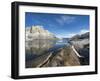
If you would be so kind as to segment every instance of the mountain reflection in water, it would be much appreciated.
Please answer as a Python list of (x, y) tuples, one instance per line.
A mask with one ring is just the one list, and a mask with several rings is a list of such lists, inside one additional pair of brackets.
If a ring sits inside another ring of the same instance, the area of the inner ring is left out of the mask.
[(42, 54), (49, 52), (54, 51), (67, 45), (67, 41), (58, 40), (54, 40), (42, 39), (35, 39), (31, 41), (27, 41), (25, 42), (26, 44), (25, 51), (26, 49), (26, 61), (32, 60)]

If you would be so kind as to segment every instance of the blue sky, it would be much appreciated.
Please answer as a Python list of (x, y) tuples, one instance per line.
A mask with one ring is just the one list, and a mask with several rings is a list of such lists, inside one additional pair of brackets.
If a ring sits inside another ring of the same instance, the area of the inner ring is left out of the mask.
[(26, 12), (25, 15), (25, 27), (31, 27), (33, 25), (40, 25), (44, 27), (44, 29), (45, 29), (53, 33), (58, 37), (60, 38), (61, 37), (70, 37), (76, 34), (81, 34), (85, 32), (89, 31), (89, 16), (87, 15), (81, 15), (65, 14), (56, 14), (42, 13), (38, 13)]

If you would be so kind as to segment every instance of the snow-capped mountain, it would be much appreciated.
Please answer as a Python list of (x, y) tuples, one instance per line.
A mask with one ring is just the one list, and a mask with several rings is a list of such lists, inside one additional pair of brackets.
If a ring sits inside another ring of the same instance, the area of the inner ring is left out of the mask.
[(56, 38), (55, 35), (47, 30), (45, 30), (42, 26), (36, 25), (38, 26), (26, 27), (26, 41), (32, 40), (35, 39), (55, 39)]

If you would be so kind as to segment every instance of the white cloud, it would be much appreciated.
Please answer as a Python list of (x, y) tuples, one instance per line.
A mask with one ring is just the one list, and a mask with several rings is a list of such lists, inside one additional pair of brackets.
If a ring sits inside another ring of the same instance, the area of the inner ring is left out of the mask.
[(61, 16), (61, 17), (56, 19), (57, 22), (61, 25), (65, 24), (65, 23), (69, 24), (75, 21), (75, 17), (69, 16)]
[(55, 35), (59, 38), (69, 38), (77, 34), (78, 33), (71, 33), (65, 32), (67, 33), (61, 33), (57, 35)]
[(78, 33), (70, 33), (69, 35), (68, 33), (66, 37), (68, 38), (72, 37)]
[(79, 34), (83, 34), (87, 32), (89, 32), (89, 30), (83, 29), (79, 32)]

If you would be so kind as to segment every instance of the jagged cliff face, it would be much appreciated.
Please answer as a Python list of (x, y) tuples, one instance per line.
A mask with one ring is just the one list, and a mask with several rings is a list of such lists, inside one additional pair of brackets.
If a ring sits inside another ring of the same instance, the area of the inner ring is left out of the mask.
[(35, 39), (55, 39), (56, 38), (55, 35), (47, 30), (46, 30), (41, 26), (34, 26), (30, 27), (27, 27), (26, 30), (26, 41), (32, 40)]

